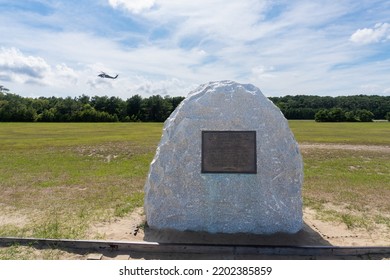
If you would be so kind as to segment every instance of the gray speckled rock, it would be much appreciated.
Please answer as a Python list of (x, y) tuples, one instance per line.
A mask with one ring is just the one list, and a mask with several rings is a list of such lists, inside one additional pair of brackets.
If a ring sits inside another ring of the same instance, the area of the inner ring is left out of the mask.
[[(162, 138), (151, 165), (145, 188), (145, 209), (148, 226), (152, 228), (200, 231), (215, 233), (243, 233), (270, 234), (278, 232), (296, 233), (302, 226), (302, 207), (301, 188), (303, 177), (303, 165), (298, 146), (289, 128), (286, 120), (278, 108), (262, 94), (260, 90), (252, 85), (239, 84), (231, 81), (220, 81), (202, 85), (192, 92), (187, 97), (165, 122)], [(201, 161), (202, 131), (256, 131), (257, 167), (257, 174), (201, 173)]]

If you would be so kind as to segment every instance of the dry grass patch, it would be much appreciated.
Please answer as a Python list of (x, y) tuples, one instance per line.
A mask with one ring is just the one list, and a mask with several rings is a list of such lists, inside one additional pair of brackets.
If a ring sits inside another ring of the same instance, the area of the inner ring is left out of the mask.
[(371, 150), (345, 150), (324, 148), (302, 148), (305, 167), (305, 178), (303, 192), (305, 206), (316, 209), (318, 213), (318, 217), (324, 220), (334, 220), (343, 222), (350, 228), (358, 227), (373, 230), (377, 224), (390, 225), (390, 206), (389, 202), (390, 194), (390, 152), (377, 151)]

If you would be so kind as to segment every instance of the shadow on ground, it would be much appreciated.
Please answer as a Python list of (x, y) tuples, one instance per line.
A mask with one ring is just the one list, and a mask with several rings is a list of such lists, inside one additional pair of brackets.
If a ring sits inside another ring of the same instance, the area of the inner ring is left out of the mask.
[(213, 234), (205, 232), (195, 232), (187, 231), (183, 232), (172, 230), (157, 230), (146, 227), (145, 232), (144, 240), (149, 242), (168, 243), (203, 244), (234, 245), (255, 245), (278, 246), (330, 246), (331, 244), (309, 226), (305, 223), (302, 229), (298, 233), (294, 234), (279, 233), (270, 235), (240, 234)]

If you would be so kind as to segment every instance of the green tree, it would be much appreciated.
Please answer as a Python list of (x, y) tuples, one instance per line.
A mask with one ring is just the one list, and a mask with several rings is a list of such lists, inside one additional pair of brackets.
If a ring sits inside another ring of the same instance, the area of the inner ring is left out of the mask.
[(10, 92), (8, 91), (10, 90), (2, 85), (0, 85), (0, 93)]
[(346, 120), (345, 117), (345, 112), (340, 108), (333, 108), (329, 110), (329, 114), (330, 120), (328, 121), (337, 122), (342, 122)]
[(58, 121), (58, 116), (57, 111), (55, 108), (51, 108), (49, 109), (44, 109), (42, 113), (38, 115), (37, 121), (42, 122), (53, 122)]
[(117, 115), (112, 115), (106, 112), (104, 112), (98, 111), (89, 104), (85, 104), (82, 109), (82, 110), (77, 112), (73, 117), (72, 121), (79, 122), (117, 122), (119, 121)]
[(116, 115), (119, 120), (124, 120), (127, 115), (126, 108), (126, 102), (121, 99), (117, 97), (99, 96), (95, 96), (91, 98), (91, 102), (90, 103), (96, 110), (101, 112), (105, 112), (112, 116)]
[(185, 98), (183, 97), (174, 97), (166, 96), (164, 99), (168, 102), (170, 102), (172, 107), (171, 110), (172, 111), (174, 111), (180, 104)]
[(155, 95), (143, 100), (142, 109), (143, 107), (144, 117), (144, 121), (162, 122), (166, 120), (169, 116), (172, 111), (172, 105), (160, 96), (159, 95)]
[(359, 120), (356, 115), (354, 111), (349, 111), (345, 113), (345, 118), (347, 122), (355, 122), (359, 121)]
[(144, 119), (142, 108), (143, 98), (139, 95), (135, 95), (130, 98), (126, 100), (126, 108), (127, 116), (130, 118), (127, 120), (135, 121), (139, 121), (143, 119)]
[(63, 122), (67, 122), (74, 121), (75, 116), (82, 110), (82, 104), (75, 99), (71, 98), (72, 97), (68, 97), (64, 99), (62, 98), (58, 98), (56, 103), (54, 107), (56, 110), (56, 117), (57, 121)]
[(355, 114), (357, 119), (361, 122), (372, 122), (374, 118), (374, 114), (372, 112), (365, 109), (361, 109), (363, 110), (356, 110), (356, 112)]
[(77, 100), (84, 105), (87, 104), (91, 103), (90, 102), (90, 97), (86, 95), (83, 94), (82, 96), (79, 96)]
[(315, 121), (318, 122), (326, 122), (330, 121), (330, 117), (329, 110), (325, 109), (322, 109), (318, 111), (315, 115)]
[(333, 108), (331, 109), (323, 109), (318, 111), (315, 115), (315, 121), (320, 122), (341, 122), (346, 120), (345, 116), (345, 112), (340, 108)]
[(4, 121), (9, 122), (13, 121), (18, 122), (32, 122), (37, 120), (37, 114), (35, 109), (31, 107), (30, 100), (22, 97), (18, 95), (9, 93), (6, 94), (0, 93), (0, 121)]

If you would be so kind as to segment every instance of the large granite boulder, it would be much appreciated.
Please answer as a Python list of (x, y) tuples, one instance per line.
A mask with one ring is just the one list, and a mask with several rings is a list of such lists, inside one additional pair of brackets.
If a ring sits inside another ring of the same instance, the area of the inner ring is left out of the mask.
[[(303, 166), (299, 149), (286, 120), (278, 108), (262, 94), (260, 90), (252, 85), (240, 84), (230, 81), (219, 81), (202, 85), (190, 93), (165, 122), (162, 137), (151, 165), (145, 188), (145, 210), (149, 228), (200, 231), (215, 233), (241, 233), (270, 234), (278, 232), (295, 233), (302, 228), (302, 207), (301, 188), (303, 177)], [(203, 169), (203, 162), (210, 151), (202, 151), (202, 136), (204, 131), (235, 132), (255, 132), (255, 170), (244, 172), (227, 169), (209, 173)]]

